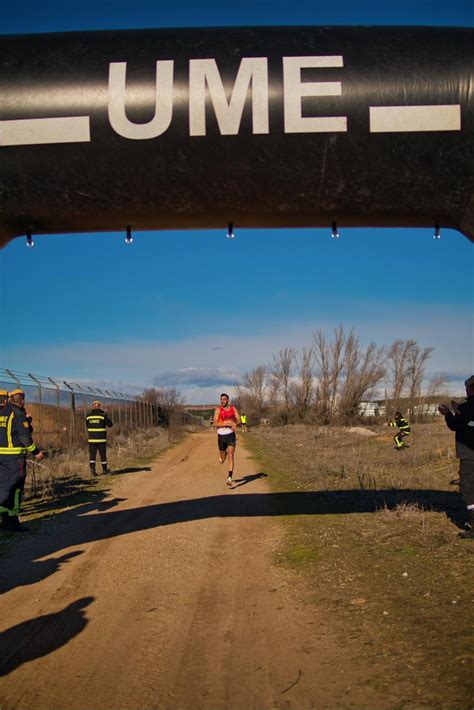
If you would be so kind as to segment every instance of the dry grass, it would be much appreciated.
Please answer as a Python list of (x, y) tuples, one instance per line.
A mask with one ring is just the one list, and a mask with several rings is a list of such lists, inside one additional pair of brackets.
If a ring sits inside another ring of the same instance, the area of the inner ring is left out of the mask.
[[(78, 482), (90, 479), (88, 446), (78, 447), (57, 452), (39, 463), (29, 460), (27, 482), (25, 492), (25, 498), (33, 498), (44, 499), (68, 494), (77, 486)], [(162, 451), (180, 438), (182, 431), (159, 428), (138, 430), (128, 434), (120, 434), (116, 435), (112, 445), (108, 446), (108, 463), (112, 472), (148, 463)], [(100, 471), (100, 463), (97, 470)]]
[[(274, 449), (282, 466), (291, 475), (292, 485), (296, 483), (298, 487), (314, 490), (371, 489), (408, 489), (444, 488), (452, 479), (457, 477), (457, 462), (454, 455), (453, 436), (441, 422), (433, 424), (420, 424), (412, 427), (413, 433), (409, 440), (410, 448), (399, 451), (394, 450), (393, 438), (394, 430), (384, 427), (371, 427), (358, 433), (357, 428), (333, 427), (310, 427), (299, 425), (261, 430), (257, 436), (260, 441), (264, 440), (266, 450)], [(363, 431), (370, 432), (373, 436), (366, 436)]]
[(452, 435), (441, 422), (414, 425), (409, 450), (394, 451), (391, 429), (370, 427), (373, 437), (343, 428), (292, 426), (254, 430), (246, 439), (275, 489), (308, 493), (314, 501), (314, 515), (289, 515), (284, 519), (284, 540), (277, 554), (277, 563), (293, 568), (308, 584), (308, 596), (340, 625), (341, 639), (348, 640), (373, 668), (373, 686), (397, 690), (400, 708), (436, 707), (450, 709), (472, 708), (473, 684), (471, 628), (474, 622), (474, 597), (468, 579), (473, 578), (474, 543), (456, 538), (464, 509), (456, 487), (451, 482), (458, 477)]

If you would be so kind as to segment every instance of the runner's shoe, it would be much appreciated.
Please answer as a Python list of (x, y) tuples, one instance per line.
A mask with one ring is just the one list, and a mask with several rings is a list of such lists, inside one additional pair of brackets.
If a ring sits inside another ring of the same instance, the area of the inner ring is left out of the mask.
[(233, 483), (233, 480), (231, 476), (230, 475), (227, 479), (226, 484), (227, 486), (231, 487)]

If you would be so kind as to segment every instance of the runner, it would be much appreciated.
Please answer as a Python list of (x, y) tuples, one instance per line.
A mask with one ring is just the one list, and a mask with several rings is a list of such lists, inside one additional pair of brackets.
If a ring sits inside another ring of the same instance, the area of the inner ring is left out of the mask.
[(236, 408), (230, 404), (228, 395), (224, 393), (220, 397), (220, 407), (216, 407), (214, 414), (213, 424), (217, 429), (218, 437), (219, 461), (222, 465), (228, 456), (228, 477), (226, 482), (229, 487), (232, 487), (232, 482), (234, 463), (234, 455), (236, 443), (236, 429), (238, 424), (240, 424), (240, 416)]

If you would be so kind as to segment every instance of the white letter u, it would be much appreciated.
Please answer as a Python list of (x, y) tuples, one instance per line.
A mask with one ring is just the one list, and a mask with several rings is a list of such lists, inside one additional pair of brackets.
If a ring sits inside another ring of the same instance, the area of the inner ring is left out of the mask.
[(170, 60), (156, 62), (156, 79), (155, 112), (154, 117), (149, 122), (140, 124), (132, 122), (127, 118), (125, 106), (126, 76), (127, 62), (109, 63), (109, 90), (108, 113), (111, 126), (122, 137), (134, 140), (150, 139), (162, 135), (168, 128), (171, 122), (173, 107), (173, 78), (174, 62)]

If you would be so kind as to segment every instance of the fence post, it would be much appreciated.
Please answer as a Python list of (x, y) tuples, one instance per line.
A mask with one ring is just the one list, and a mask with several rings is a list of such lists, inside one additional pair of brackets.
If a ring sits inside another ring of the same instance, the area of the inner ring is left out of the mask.
[(58, 450), (60, 447), (60, 436), (61, 438), (60, 429), (60, 390), (59, 386), (53, 379), (48, 377), (48, 380), (55, 386), (56, 390), (56, 395), (57, 415), (56, 419), (57, 433), (57, 442)]
[(39, 397), (39, 426), (40, 442), (43, 438), (42, 414), (42, 389), (40, 381), (30, 373), (27, 373), (30, 378), (36, 383), (38, 387)]
[(63, 381), (64, 384), (71, 393), (70, 420), (69, 437), (69, 441), (71, 448), (75, 443), (75, 414), (76, 410), (75, 405), (75, 396), (73, 388), (65, 381)]
[(122, 415), (121, 399), (119, 398), (117, 398), (118, 414), (119, 430), (123, 429), (122, 428), (122, 418), (121, 413)]

